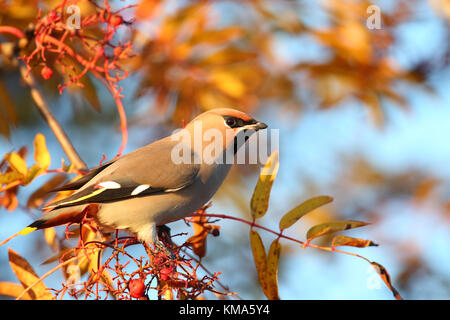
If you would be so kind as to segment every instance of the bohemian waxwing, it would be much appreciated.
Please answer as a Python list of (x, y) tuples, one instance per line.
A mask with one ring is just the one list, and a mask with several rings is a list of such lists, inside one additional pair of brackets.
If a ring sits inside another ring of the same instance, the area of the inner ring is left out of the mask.
[[(48, 211), (45, 215), (28, 226), (19, 234), (26, 234), (35, 230), (70, 223), (79, 222), (92, 207), (96, 209), (93, 216), (100, 226), (110, 229), (125, 229), (136, 235), (139, 240), (159, 245), (156, 227), (185, 217), (193, 213), (211, 199), (225, 179), (230, 169), (236, 153), (252, 133), (267, 126), (244, 113), (233, 109), (221, 108), (208, 111), (196, 117), (184, 128), (165, 138), (154, 142), (93, 169), (80, 179), (58, 188), (53, 191), (78, 190), (70, 196), (42, 208)], [(225, 159), (225, 155), (231, 155), (231, 162), (229, 157)], [(246, 137), (241, 139), (242, 132)]]

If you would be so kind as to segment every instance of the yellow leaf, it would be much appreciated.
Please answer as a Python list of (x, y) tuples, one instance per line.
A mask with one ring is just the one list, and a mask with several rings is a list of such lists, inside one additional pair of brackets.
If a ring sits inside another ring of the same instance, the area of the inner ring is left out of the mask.
[(345, 236), (340, 235), (335, 237), (334, 237), (332, 241), (332, 247), (343, 246), (363, 247), (372, 246), (378, 246), (378, 245), (370, 240), (368, 240), (356, 238)]
[(41, 133), (38, 133), (35, 138), (34, 141), (34, 158), (36, 162), (41, 168), (45, 170), (49, 167), (51, 160), (50, 154), (49, 153), (47, 149), (45, 138)]
[(38, 175), (42, 170), (40, 166), (36, 164), (34, 164), (29, 170), (25, 178), (22, 182), (22, 185), (27, 185), (33, 181)]
[(37, 282), (39, 278), (29, 263), (22, 257), (13, 250), (9, 249), (8, 253), (10, 265), (13, 271), (18, 279), (21, 283), (24, 289), (28, 288), (29, 286), (34, 285), (28, 292), (29, 296), (34, 300), (53, 300), (54, 296), (50, 293), (45, 285), (42, 281)]
[(53, 226), (52, 228), (48, 228), (44, 229), (44, 236), (45, 240), (50, 247), (54, 251), (58, 251), (59, 245), (57, 241), (55, 228), (54, 230)]
[(353, 221), (349, 220), (350, 221), (345, 221), (329, 222), (316, 225), (310, 228), (307, 232), (307, 240), (309, 241), (320, 236), (331, 233), (350, 229), (365, 226), (369, 224), (369, 223), (357, 221)]
[[(7, 282), (0, 282), (0, 296), (8, 296), (16, 298), (17, 297), (21, 294), (24, 290), (23, 286), (19, 284)], [(22, 299), (27, 300), (31, 300), (31, 297), (30, 297), (27, 292), (22, 298)]]
[(240, 98), (245, 94), (246, 88), (245, 84), (242, 81), (237, 75), (227, 71), (223, 70), (219, 70), (217, 71), (213, 71), (210, 76), (211, 78), (211, 82), (220, 90), (224, 93), (234, 98)]
[(0, 184), (9, 184), (14, 182), (23, 178), (23, 175), (20, 173), (16, 171), (9, 171), (4, 174), (0, 174)]
[(257, 232), (251, 229), (250, 232), (250, 242), (254, 261), (261, 286), (262, 286), (263, 292), (267, 292), (268, 286), (266, 280), (265, 275), (267, 268), (267, 260), (264, 245), (260, 236)]
[(331, 202), (334, 198), (327, 196), (319, 196), (307, 200), (284, 215), (280, 221), (279, 225), (280, 231), (290, 227), (302, 217), (306, 214), (321, 206)]
[(24, 176), (26, 176), (27, 172), (28, 172), (27, 165), (25, 161), (18, 153), (12, 152), (12, 153), (8, 155), (8, 161), (11, 167), (16, 171)]
[(280, 299), (278, 291), (278, 265), (281, 248), (279, 241), (279, 239), (275, 239), (272, 243), (270, 247), (267, 259), (267, 271), (265, 275), (267, 286), (267, 292), (265, 292), (268, 299), (273, 300), (278, 300)]
[(278, 151), (274, 151), (270, 156), (267, 161), (261, 173), (253, 194), (252, 197), (250, 206), (252, 215), (255, 218), (259, 218), (265, 215), (266, 211), (267, 212), (271, 189), (273, 182), (276, 177), (279, 166), (278, 155)]
[[(87, 272), (91, 272), (94, 267), (96, 270), (99, 253), (98, 255), (99, 248), (96, 244), (92, 244), (85, 245), (86, 250), (80, 250), (78, 254), (79, 255), (79, 259), (78, 265), (81, 277), (83, 275)], [(96, 240), (96, 233), (89, 227), (83, 224), (81, 232), (81, 237), (85, 244), (92, 241)]]

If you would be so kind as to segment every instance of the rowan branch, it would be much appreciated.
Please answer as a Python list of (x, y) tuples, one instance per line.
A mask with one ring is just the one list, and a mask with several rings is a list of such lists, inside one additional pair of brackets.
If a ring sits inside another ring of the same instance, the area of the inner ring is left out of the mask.
[(37, 85), (32, 73), (28, 71), (24, 65), (20, 65), (20, 70), (22, 78), (31, 90), (31, 95), (38, 109), (53, 132), (55, 136), (60, 144), (63, 150), (69, 159), (76, 169), (82, 170), (88, 168), (77, 152), (70, 141), (67, 135), (54, 116), (51, 112), (40, 90)]

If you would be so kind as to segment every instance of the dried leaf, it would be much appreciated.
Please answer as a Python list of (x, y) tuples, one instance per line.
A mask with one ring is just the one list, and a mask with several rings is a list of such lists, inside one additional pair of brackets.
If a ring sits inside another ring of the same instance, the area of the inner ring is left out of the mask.
[(390, 276), (386, 269), (380, 264), (376, 262), (370, 262), (373, 267), (375, 270), (380, 276), (387, 286), (391, 291), (396, 299), (399, 300), (403, 300), (403, 299), (399, 293), (394, 287), (391, 282)]
[(266, 211), (267, 212), (271, 189), (273, 182), (276, 177), (279, 165), (278, 156), (278, 151), (274, 151), (267, 160), (265, 165), (261, 173), (258, 181), (252, 196), (250, 207), (253, 218), (259, 218), (265, 215)]
[(8, 211), (13, 211), (17, 208), (18, 204), (17, 193), (18, 187), (14, 187), (9, 189), (4, 192), (3, 196), (0, 196), (0, 202), (1, 206), (5, 207)]
[(279, 239), (275, 239), (271, 244), (267, 258), (267, 269), (265, 275), (267, 286), (267, 292), (265, 292), (268, 299), (273, 300), (280, 300), (278, 289), (278, 266), (279, 258), (281, 250), (281, 246), (279, 242)]
[(52, 177), (43, 185), (35, 191), (32, 193), (27, 202), (27, 206), (30, 208), (36, 208), (43, 204), (44, 201), (50, 196), (49, 192), (62, 183), (65, 179), (65, 175), (63, 174), (59, 174)]
[[(22, 257), (13, 250), (9, 249), (8, 253), (10, 265), (13, 271), (18, 279), (21, 283), (24, 289), (25, 289), (34, 284), (39, 278), (29, 263)], [(29, 296), (34, 300), (53, 300), (54, 298), (45, 285), (42, 281), (40, 281), (32, 287), (28, 292)]]
[[(16, 298), (17, 297), (21, 294), (24, 290), (23, 286), (19, 284), (7, 282), (0, 282), (0, 296), (8, 296)], [(27, 293), (23, 295), (22, 299), (27, 300), (31, 300), (31, 296)]]
[(101, 112), (101, 104), (97, 94), (97, 90), (92, 80), (89, 76), (85, 76), (80, 79), (80, 83), (82, 84), (82, 88), (81, 90), (84, 98), (88, 101), (95, 111), (100, 112)]
[(54, 251), (58, 251), (59, 247), (59, 243), (57, 241), (56, 232), (54, 228), (52, 227), (50, 228), (48, 228), (44, 229), (44, 237), (46, 242), (50, 247)]
[(264, 293), (268, 291), (268, 286), (265, 275), (267, 268), (267, 260), (264, 245), (260, 236), (257, 232), (252, 229), (250, 231), (250, 242), (253, 256), (258, 275), (260, 283), (262, 287)]
[(319, 196), (307, 200), (284, 215), (280, 221), (279, 226), (280, 230), (284, 230), (284, 229), (288, 228), (298, 221), (301, 217), (317, 208), (333, 201), (333, 198), (328, 196)]
[[(204, 257), (206, 253), (206, 242), (208, 234), (212, 233), (214, 234), (218, 234), (218, 230), (220, 230), (219, 226), (212, 225), (207, 223), (209, 219), (203, 215), (193, 216), (192, 218), (194, 233), (195, 234), (186, 241), (191, 244), (195, 254), (200, 257)], [(197, 211), (199, 213), (204, 213), (209, 206), (207, 205)]]
[(12, 153), (8, 155), (8, 161), (11, 167), (12, 168), (23, 176), (26, 176), (27, 172), (28, 172), (27, 165), (25, 161), (18, 153), (12, 152)]
[(313, 239), (323, 235), (335, 232), (340, 231), (351, 229), (368, 225), (369, 223), (357, 221), (353, 221), (349, 220), (350, 221), (345, 221), (329, 222), (316, 225), (310, 228), (307, 233), (307, 240), (310, 241)]
[(342, 246), (346, 246), (361, 247), (359, 248), (370, 246), (377, 246), (379, 245), (375, 243), (370, 240), (360, 239), (361, 238), (356, 238), (345, 236), (339, 235), (335, 237), (334, 237), (332, 241), (332, 247)]
[(42, 169), (46, 170), (49, 166), (51, 162), (51, 158), (46, 145), (45, 137), (43, 134), (39, 133), (35, 136), (34, 143), (34, 158), (36, 162)]

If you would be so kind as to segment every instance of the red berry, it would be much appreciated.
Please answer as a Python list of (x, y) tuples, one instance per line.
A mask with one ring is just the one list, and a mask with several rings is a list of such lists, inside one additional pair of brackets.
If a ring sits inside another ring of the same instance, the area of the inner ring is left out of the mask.
[(128, 285), (130, 293), (130, 295), (134, 298), (138, 298), (136, 299), (143, 297), (145, 292), (145, 286), (144, 282), (140, 279), (132, 279), (129, 283)]
[(160, 271), (160, 279), (164, 281), (168, 280), (173, 270), (171, 267), (165, 267), (167, 268), (162, 268)]
[(123, 23), (123, 20), (121, 16), (119, 15), (115, 15), (111, 16), (110, 20), (110, 24), (115, 27), (116, 27)]
[(50, 68), (46, 66), (42, 68), (41, 73), (42, 77), (46, 80), (50, 79), (51, 78), (53, 74), (53, 70)]

